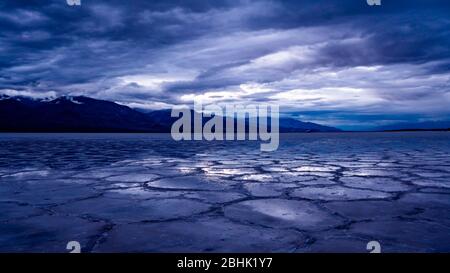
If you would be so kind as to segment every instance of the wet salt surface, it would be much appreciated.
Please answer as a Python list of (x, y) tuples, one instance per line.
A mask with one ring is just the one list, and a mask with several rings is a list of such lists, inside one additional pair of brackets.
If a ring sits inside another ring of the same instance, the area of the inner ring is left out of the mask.
[(258, 142), (174, 142), (166, 135), (132, 134), (0, 134), (0, 252), (66, 252), (67, 241), (80, 241), (83, 252), (361, 252), (367, 252), (366, 243), (375, 240), (380, 242), (384, 252), (450, 252), (450, 134), (445, 132), (422, 133), (373, 133), (299, 134), (282, 135), (279, 150), (271, 153), (260, 153)]

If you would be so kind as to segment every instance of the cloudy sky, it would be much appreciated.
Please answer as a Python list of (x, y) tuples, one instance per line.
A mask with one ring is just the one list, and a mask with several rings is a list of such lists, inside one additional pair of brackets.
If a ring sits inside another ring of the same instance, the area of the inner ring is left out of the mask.
[(37, 96), (82, 95), (108, 100), (143, 109), (160, 109), (182, 104), (192, 104), (193, 100), (200, 99), (206, 103), (278, 103), (284, 113), (309, 121), (351, 129), (362, 129), (404, 121), (421, 121), (450, 119), (450, 0), (382, 0), (382, 5), (377, 7), (367, 5), (366, 0), (304, 0), (281, 1), (259, 0), (128, 0), (81, 0), (82, 6), (68, 6), (65, 0), (1, 0), (0, 5), (0, 93)]

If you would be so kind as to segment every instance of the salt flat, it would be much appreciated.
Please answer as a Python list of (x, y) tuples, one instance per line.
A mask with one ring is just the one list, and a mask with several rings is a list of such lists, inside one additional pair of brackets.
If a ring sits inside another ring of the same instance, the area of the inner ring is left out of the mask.
[(450, 252), (450, 134), (446, 132), (421, 133), (368, 133), (294, 134), (282, 135), (279, 149), (274, 152), (260, 152), (258, 142), (174, 142), (166, 135), (136, 134), (0, 134), (0, 252), (67, 252), (66, 245), (69, 241), (80, 241), (83, 252), (367, 252), (366, 245), (368, 241), (379, 241), (384, 252)]

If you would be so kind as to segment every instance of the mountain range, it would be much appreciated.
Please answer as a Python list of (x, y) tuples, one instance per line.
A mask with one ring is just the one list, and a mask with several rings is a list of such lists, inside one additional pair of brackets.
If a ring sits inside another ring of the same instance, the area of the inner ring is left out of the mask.
[[(171, 118), (171, 110), (160, 110), (147, 113), (113, 102), (81, 96), (66, 96), (55, 98), (38, 99), (26, 97), (0, 95), (0, 131), (7, 132), (138, 132), (169, 133), (173, 122), (179, 118)], [(280, 117), (279, 122), (280, 132), (339, 132), (339, 129), (308, 122), (303, 122), (292, 118)], [(206, 117), (203, 122), (207, 121)]]
[(0, 99), (0, 131), (29, 132), (157, 132), (162, 130), (162, 127), (150, 120), (146, 114), (136, 111), (126, 106), (120, 105), (113, 102), (98, 100), (82, 96), (74, 97), (70, 97), (66, 96), (53, 99), (35, 99), (24, 97), (12, 97), (2, 96)]

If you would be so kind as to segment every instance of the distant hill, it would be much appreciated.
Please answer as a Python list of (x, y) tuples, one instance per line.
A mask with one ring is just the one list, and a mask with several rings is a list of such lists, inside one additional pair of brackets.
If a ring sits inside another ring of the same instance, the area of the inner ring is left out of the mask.
[(428, 122), (406, 123), (401, 123), (384, 126), (378, 127), (373, 130), (380, 131), (413, 131), (434, 130), (450, 130), (450, 121), (428, 121)]
[[(304, 132), (339, 132), (342, 130), (335, 128), (321, 125), (309, 122), (304, 122), (291, 118), (280, 117), (279, 120), (279, 130), (281, 133)], [(167, 126), (166, 130), (170, 131), (171, 125), (179, 118), (175, 117), (171, 117), (171, 110), (160, 110), (147, 113), (151, 120), (158, 123), (163, 126)], [(203, 124), (207, 122), (208, 118), (203, 118)], [(191, 110), (191, 116), (193, 117), (195, 111)], [(248, 129), (248, 117), (245, 122)], [(270, 120), (269, 118), (268, 127), (270, 130)]]
[(157, 132), (161, 131), (161, 127), (157, 124), (153, 122), (144, 114), (127, 107), (112, 102), (94, 99), (80, 96), (76, 97), (61, 97), (54, 99), (44, 99), (42, 100), (23, 97), (9, 97), (3, 96), (0, 100), (0, 131), (33, 132)]
[[(171, 110), (162, 110), (145, 113), (136, 110), (113, 102), (95, 99), (82, 96), (66, 96), (57, 98), (45, 99), (36, 99), (25, 97), (13, 97), (2, 95), (0, 97), (0, 131), (5, 132), (145, 132), (166, 133), (170, 132), (171, 127), (174, 121), (179, 118), (171, 118)], [(332, 127), (328, 127), (313, 123), (300, 121), (290, 118), (280, 118), (280, 132), (337, 132), (341, 130)], [(204, 123), (208, 120), (204, 118)]]
[(280, 132), (284, 133), (291, 132), (339, 132), (343, 130), (336, 128), (322, 125), (310, 122), (304, 122), (291, 118), (280, 118), (279, 122), (280, 124)]

